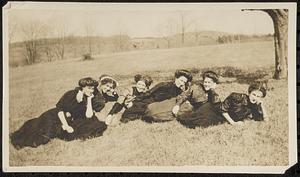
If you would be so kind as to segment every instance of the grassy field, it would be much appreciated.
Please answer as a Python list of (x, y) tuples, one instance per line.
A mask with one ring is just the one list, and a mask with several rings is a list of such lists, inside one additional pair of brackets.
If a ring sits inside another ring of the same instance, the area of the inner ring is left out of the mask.
[(240, 81), (244, 79), (239, 74), (239, 70), (248, 76), (254, 76), (258, 73), (263, 73), (265, 79), (269, 79), (269, 91), (265, 100), (270, 117), (269, 122), (262, 122), (246, 121), (244, 126), (236, 127), (226, 124), (205, 128), (187, 129), (176, 122), (148, 124), (138, 120), (125, 124), (109, 127), (102, 137), (83, 141), (66, 142), (56, 139), (45, 145), (35, 148), (25, 148), (17, 151), (10, 144), (10, 166), (48, 165), (67, 165), (105, 166), (176, 165), (244, 165), (275, 166), (288, 164), (288, 118), (287, 81), (276, 81), (271, 79), (274, 60), (274, 50), (272, 42), (262, 42), (226, 45), (206, 46), (189, 48), (152, 50), (129, 52), (95, 57), (93, 61), (81, 61), (77, 59), (72, 59), (50, 63), (43, 63), (24, 67), (10, 68), (9, 73), (9, 132), (13, 132), (21, 126), (25, 121), (38, 116), (45, 111), (53, 107), (64, 92), (75, 87), (79, 78), (90, 76), (97, 78), (104, 73), (114, 75), (120, 82), (120, 87), (129, 87), (132, 83), (132, 76), (137, 73), (149, 73), (157, 82), (171, 79), (175, 69), (187, 68), (193, 70), (195, 77), (199, 79), (200, 71), (209, 68), (216, 70), (224, 76), (218, 90), (223, 99), (232, 92), (246, 92), (248, 85)]

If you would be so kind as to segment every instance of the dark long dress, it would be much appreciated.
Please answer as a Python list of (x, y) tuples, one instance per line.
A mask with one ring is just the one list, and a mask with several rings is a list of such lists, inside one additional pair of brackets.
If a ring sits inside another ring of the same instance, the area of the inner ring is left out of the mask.
[(218, 94), (213, 90), (212, 89), (207, 91), (205, 90), (203, 84), (198, 84), (200, 85), (194, 85), (193, 84), (191, 93), (187, 96), (186, 100), (189, 101), (193, 108), (191, 111), (183, 113), (184, 114), (179, 114), (177, 118), (177, 121), (189, 128), (193, 128), (197, 126), (201, 126), (206, 127), (210, 125), (212, 125), (219, 122), (219, 118), (220, 118), (219, 114), (218, 107), (220, 104), (220, 99)]
[(260, 105), (252, 104), (249, 100), (248, 95), (239, 93), (232, 93), (221, 103), (213, 104), (215, 103), (209, 102), (205, 103), (196, 110), (189, 115), (184, 115), (186, 116), (178, 118), (179, 122), (189, 128), (202, 127), (206, 127), (226, 122), (226, 119), (221, 114), (227, 112), (234, 121), (241, 121), (252, 115), (252, 118), (257, 121), (263, 120), (262, 110)]
[[(87, 138), (101, 136), (106, 128), (105, 123), (101, 122), (94, 116), (91, 118), (86, 118), (85, 115), (86, 110), (87, 100), (86, 96), (84, 96), (83, 101), (79, 103), (77, 102), (76, 97), (78, 90), (76, 87), (76, 89), (66, 92), (58, 102), (55, 108), (49, 110), (40, 115), (38, 118), (31, 119), (24, 123), (22, 127), (10, 135), (12, 145), (17, 149), (25, 147), (36, 147), (40, 145), (48, 143), (52, 138), (58, 138), (69, 141), (79, 138), (80, 139), (85, 139)], [(95, 95), (92, 99), (92, 106), (94, 111), (98, 112), (103, 108), (105, 103), (102, 96), (96, 90), (94, 94)], [(74, 131), (73, 133), (68, 133), (62, 129), (62, 124), (58, 116), (58, 112), (62, 111), (65, 113), (65, 117), (69, 125), (73, 127)], [(72, 117), (66, 117), (66, 112), (70, 113)]]
[(136, 87), (132, 87), (132, 96), (135, 96), (135, 98), (132, 103), (133, 103), (131, 107), (126, 109), (123, 113), (121, 119), (119, 120), (123, 123), (127, 123), (127, 122), (139, 119), (144, 115), (147, 108), (147, 106), (151, 100), (151, 98), (149, 94), (149, 92), (139, 92)]
[(171, 111), (173, 106), (175, 106), (177, 99), (176, 99), (182, 92), (182, 90), (176, 86), (174, 82), (163, 82), (158, 84), (151, 89), (149, 90), (148, 95), (144, 97), (143, 101), (146, 105), (146, 109), (143, 116), (142, 115), (142, 120), (149, 123), (156, 122), (164, 122), (168, 121), (173, 120), (173, 116)]

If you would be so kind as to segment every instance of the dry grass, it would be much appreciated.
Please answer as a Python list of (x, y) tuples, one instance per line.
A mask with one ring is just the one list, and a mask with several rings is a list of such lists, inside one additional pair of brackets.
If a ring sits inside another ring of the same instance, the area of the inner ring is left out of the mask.
[[(139, 120), (109, 128), (102, 137), (83, 141), (66, 142), (56, 139), (45, 145), (35, 148), (25, 148), (17, 151), (10, 144), (10, 165), (15, 166), (40, 165), (72, 165), (105, 166), (162, 165), (275, 165), (288, 165), (288, 114), (287, 85), (286, 81), (276, 81), (269, 79), (270, 90), (265, 100), (269, 111), (270, 122), (261, 122), (247, 121), (243, 127), (234, 127), (226, 124), (205, 128), (187, 129), (175, 121), (166, 123), (147, 124)], [(38, 116), (44, 111), (54, 106), (62, 94), (76, 85), (78, 79), (85, 76), (99, 77), (103, 73), (114, 74), (120, 81), (121, 87), (129, 86), (132, 82), (132, 75), (139, 72), (146, 71), (153, 76), (156, 82), (170, 79), (175, 68), (193, 68), (197, 77), (202, 68), (220, 67), (220, 71), (228, 66), (239, 68), (246, 73), (252, 73), (261, 68), (270, 68), (273, 64), (273, 42), (265, 43), (250, 43), (239, 45), (223, 45), (163, 50), (154, 50), (123, 53), (97, 57), (92, 61), (69, 60), (51, 63), (15, 68), (10, 68), (9, 86), (10, 90), (9, 97), (10, 101), (9, 110), (9, 132), (13, 132), (27, 120)], [(219, 92), (224, 99), (231, 91), (242, 92), (247, 91), (247, 85), (232, 81), (220, 84)], [(268, 70), (264, 70), (269, 73), (266, 78), (272, 75)], [(224, 78), (224, 80), (233, 80)]]

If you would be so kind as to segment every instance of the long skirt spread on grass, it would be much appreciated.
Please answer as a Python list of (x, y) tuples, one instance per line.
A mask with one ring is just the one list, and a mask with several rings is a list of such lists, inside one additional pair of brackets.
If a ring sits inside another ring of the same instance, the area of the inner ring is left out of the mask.
[(195, 110), (188, 112), (183, 113), (185, 114), (178, 115), (177, 120), (183, 125), (189, 128), (202, 127), (207, 127), (212, 125), (216, 125), (225, 122), (225, 120), (220, 112), (221, 111), (218, 111), (217, 105), (207, 102)]
[(155, 122), (165, 122), (174, 120), (175, 118), (172, 113), (172, 108), (175, 106), (176, 102), (176, 98), (172, 98), (160, 102), (156, 102), (149, 104), (144, 116), (143, 116), (142, 120), (143, 120), (150, 123)]
[(141, 101), (134, 101), (132, 107), (129, 108), (124, 111), (121, 117), (120, 121), (123, 123), (128, 123), (126, 122), (137, 120), (142, 118), (146, 111), (148, 103), (145, 103)]
[(58, 108), (53, 108), (43, 113), (40, 117), (29, 120), (23, 124), (21, 128), (11, 134), (10, 137), (12, 145), (17, 149), (25, 147), (37, 147), (44, 144), (48, 143), (52, 139), (57, 138), (62, 139), (68, 141), (76, 139), (84, 139), (101, 136), (106, 128), (107, 128), (105, 124), (97, 119), (95, 116), (89, 119), (85, 118), (66, 118), (69, 125), (73, 127), (74, 131), (73, 133), (68, 133), (62, 129), (62, 125), (59, 119), (58, 114)]

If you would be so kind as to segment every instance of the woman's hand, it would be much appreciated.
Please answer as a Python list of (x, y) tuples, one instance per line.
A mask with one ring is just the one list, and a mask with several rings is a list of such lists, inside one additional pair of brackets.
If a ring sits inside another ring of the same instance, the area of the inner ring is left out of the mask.
[(261, 98), (257, 98), (256, 103), (254, 104), (261, 105), (263, 104), (263, 99)]
[(88, 99), (91, 99), (95, 96), (92, 94), (88, 96)]
[(105, 93), (109, 96), (112, 96), (113, 97), (116, 92), (114, 89), (112, 89), (108, 91)]
[(82, 102), (83, 100), (83, 92), (80, 90), (79, 90), (76, 96), (76, 99), (78, 103)]
[(69, 133), (73, 133), (74, 131), (74, 130), (71, 126), (67, 125), (62, 125), (62, 129), (68, 132)]
[(110, 125), (112, 122), (114, 117), (112, 116), (114, 115), (108, 115), (106, 118), (105, 123), (106, 125)]
[(172, 112), (175, 117), (176, 117), (179, 111), (180, 107), (179, 105), (175, 105), (172, 109)]
[(129, 108), (133, 106), (133, 103), (131, 102), (127, 103), (125, 103), (126, 108)]
[(71, 117), (71, 116), (70, 112), (66, 112), (66, 117), (69, 117), (67, 118)]
[(88, 95), (87, 102), (86, 117), (88, 118), (92, 118), (94, 113), (93, 111), (92, 104), (92, 99), (94, 96), (92, 93), (89, 97)]

